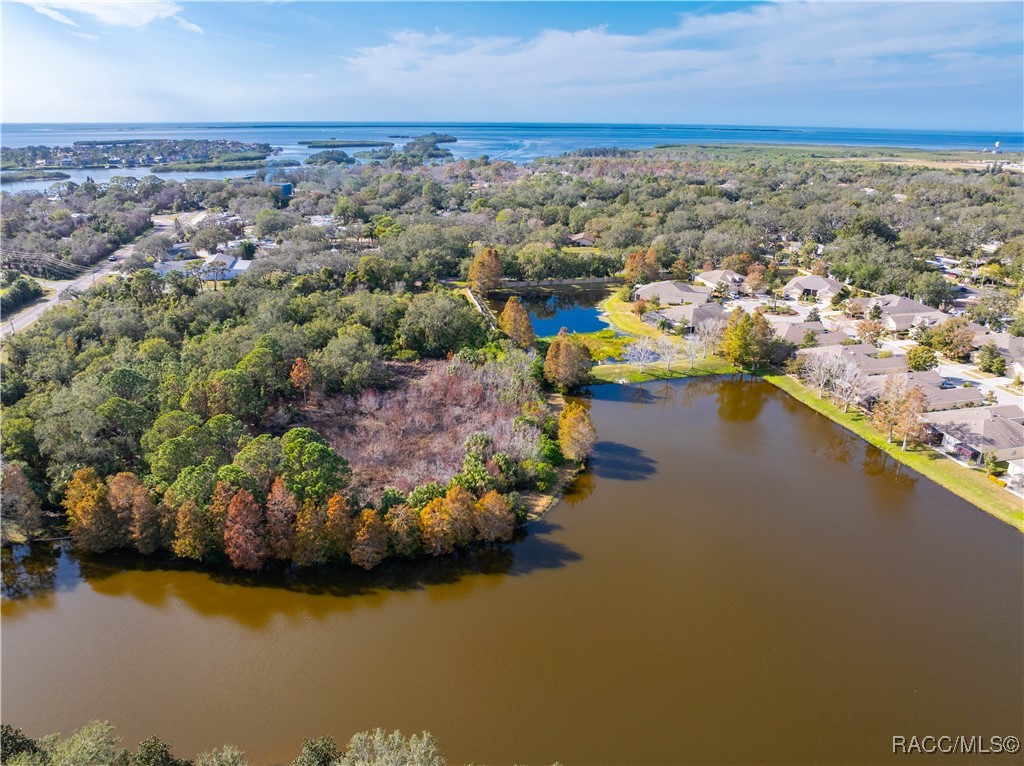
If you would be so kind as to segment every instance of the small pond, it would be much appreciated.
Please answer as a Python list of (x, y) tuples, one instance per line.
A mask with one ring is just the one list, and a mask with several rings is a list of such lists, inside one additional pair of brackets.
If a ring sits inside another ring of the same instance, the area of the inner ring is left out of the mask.
[(534, 329), (538, 337), (555, 336), (563, 326), (571, 332), (586, 333), (609, 329), (609, 325), (597, 305), (611, 294), (610, 289), (579, 289), (567, 288), (555, 290), (541, 290), (525, 293), (497, 293), (488, 300), (489, 307), (499, 316), (510, 295), (518, 295), (530, 315)]

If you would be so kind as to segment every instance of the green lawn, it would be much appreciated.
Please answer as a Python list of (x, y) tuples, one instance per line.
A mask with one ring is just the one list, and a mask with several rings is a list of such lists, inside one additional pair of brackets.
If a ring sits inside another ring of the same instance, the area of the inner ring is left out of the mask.
[[(650, 381), (736, 373), (737, 369), (720, 356), (712, 355), (705, 359), (697, 359), (692, 370), (688, 360), (684, 358), (674, 361), (668, 371), (662, 363), (647, 366), (642, 374), (636, 365), (620, 364), (598, 365), (592, 370), (592, 375), (596, 382), (614, 382), (623, 378), (631, 383)], [(614, 294), (599, 305), (607, 315), (609, 322), (621, 332), (634, 336), (644, 336), (652, 338), (667, 337), (672, 338), (680, 348), (683, 343), (682, 337), (665, 333), (645, 323), (632, 312), (632, 304), (622, 300)], [(629, 339), (623, 339), (623, 345), (627, 344)]]
[(720, 356), (712, 356), (706, 359), (697, 359), (693, 369), (689, 369), (689, 361), (684, 359), (673, 362), (670, 369), (666, 369), (663, 363), (648, 365), (642, 374), (636, 365), (626, 364), (595, 365), (591, 373), (595, 383), (611, 383), (623, 379), (631, 383), (705, 376), (731, 374), (739, 371)]
[(616, 295), (612, 295), (598, 306), (607, 314), (608, 321), (621, 331), (636, 336), (645, 336), (655, 338), (663, 334), (659, 330), (644, 323), (639, 316), (635, 315), (632, 311), (633, 304), (624, 301)]
[(899, 444), (889, 444), (883, 435), (874, 429), (861, 412), (844, 412), (830, 402), (820, 399), (792, 377), (775, 373), (761, 374), (764, 380), (777, 386), (808, 406), (843, 426), (904, 464), (910, 467), (993, 516), (1024, 532), (1024, 501), (992, 482), (981, 469), (968, 469), (925, 446), (902, 451)]

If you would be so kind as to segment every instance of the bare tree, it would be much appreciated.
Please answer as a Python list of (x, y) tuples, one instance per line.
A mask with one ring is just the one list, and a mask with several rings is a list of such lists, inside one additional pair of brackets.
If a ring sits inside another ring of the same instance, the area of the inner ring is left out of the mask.
[(823, 398), (826, 392), (832, 392), (836, 381), (843, 369), (845, 360), (838, 356), (828, 352), (809, 354), (803, 369), (806, 380), (817, 388), (819, 398)]
[(679, 351), (679, 347), (671, 337), (663, 335), (657, 338), (654, 342), (655, 350), (661, 361), (665, 362), (666, 370), (670, 370), (672, 362), (677, 358)]
[(708, 354), (718, 348), (724, 335), (726, 327), (726, 321), (719, 318), (704, 321), (696, 326), (695, 332), (700, 341), (703, 357), (707, 358)]
[(926, 396), (922, 388), (917, 385), (907, 391), (900, 407), (898, 428), (902, 431), (902, 440), (901, 451), (906, 451), (909, 441), (919, 442), (924, 440), (929, 430), (927, 424), (923, 419), (926, 405)]
[(647, 337), (641, 337), (628, 346), (625, 351), (625, 358), (629, 363), (637, 365), (641, 373), (643, 373), (647, 365), (656, 363), (659, 359), (659, 355), (652, 340)]
[(690, 369), (693, 369), (696, 359), (704, 345), (700, 337), (696, 334), (690, 334), (685, 337), (683, 350), (689, 361)]
[(844, 357), (840, 357), (840, 363), (833, 381), (833, 390), (836, 396), (844, 402), (844, 412), (848, 411), (851, 404), (859, 400), (863, 390), (864, 376), (862, 369), (854, 360)]

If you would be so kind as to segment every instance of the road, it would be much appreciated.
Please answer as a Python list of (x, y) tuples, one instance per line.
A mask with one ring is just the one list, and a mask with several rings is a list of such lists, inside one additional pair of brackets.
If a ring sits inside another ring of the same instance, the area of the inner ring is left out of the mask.
[[(87, 273), (73, 280), (37, 280), (45, 287), (52, 290), (52, 294), (39, 300), (31, 306), (18, 312), (10, 317), (3, 317), (3, 323), (0, 329), (0, 337), (5, 337), (11, 333), (18, 332), (32, 325), (46, 311), (61, 302), (61, 296), (69, 289), (75, 292), (84, 292), (118, 269), (120, 263), (131, 255), (134, 249), (134, 242), (117, 249), (114, 254), (116, 262), (102, 261)], [(173, 229), (175, 219), (181, 216), (183, 225), (192, 226), (204, 218), (207, 214), (203, 211), (198, 213), (153, 216), (154, 228), (144, 235), (166, 233)]]

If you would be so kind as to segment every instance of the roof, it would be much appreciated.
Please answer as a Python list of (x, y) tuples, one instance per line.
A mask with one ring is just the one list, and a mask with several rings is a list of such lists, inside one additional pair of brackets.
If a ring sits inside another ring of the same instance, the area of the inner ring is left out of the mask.
[(709, 285), (714, 286), (722, 282), (736, 285), (740, 284), (745, 280), (744, 276), (735, 271), (728, 269), (702, 272), (696, 275), (694, 278)]
[(848, 301), (848, 310), (858, 308), (862, 309), (866, 313), (871, 307), (876, 306), (880, 308), (884, 320), (891, 330), (902, 331), (907, 330), (916, 325), (933, 326), (944, 321), (949, 318), (947, 314), (911, 298), (892, 294), (869, 298), (858, 298)]
[[(979, 405), (983, 403), (985, 398), (980, 389), (974, 386), (967, 387), (955, 386), (944, 387), (947, 381), (942, 375), (934, 371), (918, 371), (901, 374), (907, 389), (918, 387), (924, 392), (926, 399), (926, 410), (944, 409), (956, 406)], [(882, 396), (886, 380), (892, 375), (869, 376), (863, 383), (863, 393), (866, 398)]]
[(992, 333), (984, 340), (990, 340), (994, 342), (1001, 355), (1012, 361), (1024, 361), (1024, 337), (1015, 336), (1005, 333)]
[(818, 346), (838, 345), (850, 337), (843, 333), (828, 331), (821, 322), (777, 322), (773, 324), (776, 333), (782, 340), (794, 345), (802, 344), (807, 333), (812, 331), (816, 336)]
[(905, 355), (896, 355), (878, 358), (879, 349), (870, 344), (858, 344), (854, 345), (831, 345), (814, 347), (798, 350), (797, 355), (815, 355), (820, 354), (843, 355), (855, 361), (866, 375), (876, 375), (905, 372), (909, 369)]
[(819, 292), (827, 292), (833, 294), (840, 292), (844, 285), (836, 280), (826, 277), (814, 275), (807, 276), (797, 276), (790, 280), (785, 286), (784, 291), (799, 290), (803, 291), (807, 290)]
[(719, 303), (709, 302), (710, 303), (698, 304), (692, 303), (684, 305), (679, 305), (659, 310), (651, 313), (674, 324), (678, 324), (684, 321), (689, 325), (695, 327), (710, 319), (726, 319), (726, 312)]
[(634, 291), (635, 297), (647, 300), (657, 297), (662, 304), (680, 304), (685, 302), (696, 303), (706, 303), (710, 298), (711, 288), (703, 286), (698, 286), (676, 281), (666, 280), (638, 286)]
[(1018, 405), (1006, 405), (995, 407), (981, 407), (926, 414), (926, 419), (937, 430), (981, 452), (991, 450), (998, 451), (1024, 447), (1024, 411)]

